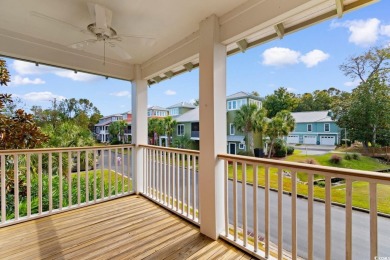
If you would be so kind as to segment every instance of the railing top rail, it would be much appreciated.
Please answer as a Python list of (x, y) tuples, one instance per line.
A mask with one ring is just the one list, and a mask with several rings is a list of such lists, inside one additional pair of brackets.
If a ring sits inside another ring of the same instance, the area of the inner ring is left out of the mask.
[(134, 144), (125, 144), (123, 145), (111, 145), (97, 146), (77, 147), (70, 147), (50, 148), (44, 148), (24, 149), (18, 149), (0, 150), (0, 155), (11, 154), (17, 154), (36, 153), (50, 153), (61, 152), (76, 151), (81, 150), (79, 151), (94, 150), (103, 150), (108, 149), (123, 148), (134, 147)]
[(139, 145), (139, 147), (148, 148), (158, 150), (164, 151), (168, 151), (182, 153), (190, 154), (199, 155), (199, 151), (195, 150), (184, 149), (176, 148), (165, 147), (150, 145)]
[(390, 183), (390, 174), (359, 170), (340, 168), (326, 166), (305, 164), (303, 163), (292, 162), (282, 161), (271, 159), (267, 159), (236, 155), (226, 154), (219, 154), (218, 157), (219, 159), (232, 160), (236, 161), (262, 165), (270, 167), (276, 167), (283, 168), (283, 167), (299, 171), (304, 171), (315, 172), (321, 174), (328, 174), (333, 176), (336, 175), (347, 178), (363, 178), (369, 181), (374, 181)]

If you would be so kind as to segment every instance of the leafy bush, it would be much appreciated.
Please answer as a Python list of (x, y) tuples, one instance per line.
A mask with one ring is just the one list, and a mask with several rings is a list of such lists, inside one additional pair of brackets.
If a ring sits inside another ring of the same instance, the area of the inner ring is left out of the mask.
[(295, 147), (289, 146), (287, 148), (287, 155), (292, 155), (293, 154), (295, 149), (293, 148)]
[(353, 159), (356, 160), (360, 160), (360, 155), (357, 153), (353, 153), (352, 156)]
[(344, 159), (347, 160), (352, 160), (353, 159), (351, 154), (347, 154), (349, 153), (345, 154)]
[(325, 188), (325, 181), (324, 180), (320, 180), (316, 182), (316, 184), (318, 187)]
[(340, 156), (336, 155), (332, 155), (330, 159), (330, 162), (334, 164), (340, 164), (342, 160), (342, 158)]
[(273, 156), (276, 157), (285, 157), (286, 155), (286, 147), (283, 140), (281, 139), (277, 139), (275, 142), (274, 146), (273, 148), (274, 152)]
[(122, 144), (122, 141), (117, 140), (119, 139), (114, 138), (110, 143), (112, 145), (117, 145)]
[(307, 158), (305, 162), (308, 164), (316, 164), (316, 161), (314, 159), (310, 158), (308, 160)]
[(239, 151), (238, 150), (237, 155), (246, 156), (254, 156), (253, 152), (249, 151)]

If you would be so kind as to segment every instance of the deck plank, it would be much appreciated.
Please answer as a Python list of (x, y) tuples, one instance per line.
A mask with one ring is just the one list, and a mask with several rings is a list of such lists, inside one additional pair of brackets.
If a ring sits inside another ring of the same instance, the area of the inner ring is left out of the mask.
[(6, 227), (0, 228), (0, 259), (150, 259), (252, 259), (250, 256), (222, 240), (214, 241), (200, 233), (198, 227), (182, 219), (143, 197), (133, 195), (46, 217)]

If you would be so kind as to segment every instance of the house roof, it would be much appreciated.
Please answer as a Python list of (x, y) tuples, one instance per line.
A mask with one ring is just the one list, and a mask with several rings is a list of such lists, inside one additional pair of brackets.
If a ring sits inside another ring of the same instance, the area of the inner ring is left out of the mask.
[(325, 110), (326, 111), (320, 111), (300, 112), (295, 112), (291, 113), (295, 120), (295, 123), (314, 122), (334, 122), (334, 119), (333, 121), (330, 115), (329, 117), (329, 111)]
[(230, 142), (242, 142), (240, 143), (244, 142), (245, 136), (235, 135), (228, 135), (227, 137), (227, 141)]
[(175, 104), (168, 107), (166, 108), (168, 109), (173, 108), (177, 108), (181, 107), (186, 108), (193, 108), (197, 107), (192, 104), (187, 102), (181, 102), (176, 104)]
[(234, 94), (227, 96), (226, 99), (229, 100), (240, 98), (250, 98), (258, 100), (262, 100), (259, 96), (255, 96), (251, 94), (247, 93), (243, 91), (239, 91), (241, 92), (238, 92)]
[(151, 106), (153, 107), (149, 107), (148, 110), (159, 110), (168, 111), (168, 109), (158, 106)]
[(197, 107), (177, 117), (176, 120), (178, 122), (198, 122), (199, 120), (199, 107)]

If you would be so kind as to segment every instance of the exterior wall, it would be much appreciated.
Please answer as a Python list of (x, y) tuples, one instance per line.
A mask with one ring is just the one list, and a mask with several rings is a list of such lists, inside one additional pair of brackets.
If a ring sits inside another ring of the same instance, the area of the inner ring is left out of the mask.
[[(320, 145), (321, 137), (322, 136), (334, 136), (335, 138), (335, 144), (339, 144), (340, 142), (340, 129), (335, 122), (315, 122), (311, 123), (310, 122), (306, 123), (297, 123), (295, 128), (294, 131), (289, 134), (290, 135), (295, 135), (299, 136), (299, 143), (302, 144), (304, 143), (303, 139), (305, 135), (306, 136), (313, 135), (317, 137), (316, 139), (316, 143)], [(307, 127), (308, 123), (312, 125), (312, 131), (308, 132)], [(325, 124), (329, 124), (329, 131), (325, 131)]]

